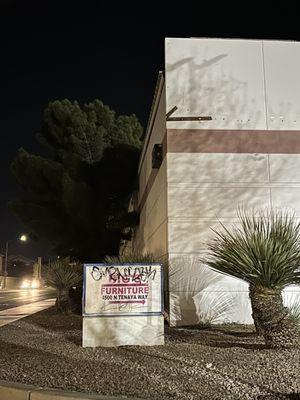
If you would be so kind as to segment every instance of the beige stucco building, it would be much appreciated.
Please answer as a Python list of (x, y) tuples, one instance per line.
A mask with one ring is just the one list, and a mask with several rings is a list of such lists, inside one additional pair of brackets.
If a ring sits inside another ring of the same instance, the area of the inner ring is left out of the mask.
[[(167, 299), (170, 322), (175, 326), (199, 322), (223, 320), (252, 323), (247, 284), (236, 279), (207, 271), (198, 260), (213, 233), (210, 227), (219, 228), (219, 221), (229, 226), (237, 222), (236, 210), (239, 205), (250, 207), (286, 207), (294, 210), (296, 217), (300, 217), (300, 43), (283, 41), (209, 39), (205, 38), (176, 39), (172, 38), (165, 41), (165, 72), (159, 74), (144, 145), (139, 166), (139, 191), (131, 205), (140, 211), (140, 224), (135, 233), (131, 246), (134, 251), (154, 253), (157, 257), (167, 257), (171, 266)], [(300, 295), (297, 286), (286, 289), (285, 302), (293, 301)], [(162, 153), (161, 164), (159, 158), (160, 149)], [(157, 154), (152, 162), (154, 150)]]

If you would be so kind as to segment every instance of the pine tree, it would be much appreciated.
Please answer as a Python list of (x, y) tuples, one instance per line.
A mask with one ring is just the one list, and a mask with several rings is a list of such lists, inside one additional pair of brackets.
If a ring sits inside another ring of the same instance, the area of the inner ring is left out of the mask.
[(142, 128), (136, 116), (116, 116), (115, 112), (98, 100), (92, 102), (81, 107), (78, 103), (67, 100), (50, 102), (45, 110), (42, 128), (37, 138), (42, 146), (41, 155), (34, 155), (21, 148), (12, 164), (12, 171), (18, 183), (22, 186), (24, 193), (23, 198), (10, 202), (10, 206), (15, 215), (19, 218), (35, 238), (49, 242), (57, 253), (63, 256), (72, 256), (82, 260), (94, 260), (101, 259), (106, 255), (117, 255), (125, 227), (130, 227), (136, 219), (128, 211), (128, 203), (136, 181), (137, 166), (141, 144)]

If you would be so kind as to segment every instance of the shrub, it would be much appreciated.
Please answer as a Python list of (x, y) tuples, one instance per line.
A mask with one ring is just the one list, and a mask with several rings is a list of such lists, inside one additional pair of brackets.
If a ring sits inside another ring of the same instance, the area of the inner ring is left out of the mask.
[(270, 347), (290, 347), (299, 343), (299, 332), (295, 319), (291, 317), (289, 310), (283, 305), (282, 292), (283, 288), (289, 285), (300, 283), (300, 225), (293, 216), (281, 211), (254, 211), (250, 214), (244, 210), (239, 210), (238, 215), (240, 222), (240, 226), (233, 226), (231, 230), (222, 225), (222, 230), (215, 231), (216, 237), (208, 244), (209, 254), (202, 260), (210, 267), (222, 273), (242, 279), (249, 283), (249, 290), (253, 316), (256, 327), (264, 336), (266, 344)]
[(56, 307), (58, 312), (63, 313), (70, 313), (72, 308), (70, 296), (70, 291), (73, 287), (82, 286), (82, 268), (81, 264), (77, 263), (71, 263), (66, 259), (51, 262), (45, 269), (45, 282), (50, 286), (56, 289), (57, 291)]

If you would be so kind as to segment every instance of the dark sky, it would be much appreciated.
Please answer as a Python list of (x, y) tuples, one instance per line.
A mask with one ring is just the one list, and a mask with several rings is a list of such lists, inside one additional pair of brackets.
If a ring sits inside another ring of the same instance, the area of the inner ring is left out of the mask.
[(9, 211), (7, 207), (8, 200), (18, 196), (19, 190), (10, 173), (9, 166), (20, 146), (30, 151), (39, 151), (34, 135), (40, 130), (42, 111), (50, 100), (66, 98), (84, 103), (99, 98), (120, 114), (136, 113), (145, 127), (158, 71), (163, 68), (163, 49), (165, 37), (234, 37), (253, 38), (300, 39), (300, 23), (280, 9), (276, 19), (270, 12), (265, 16), (251, 3), (240, 3), (240, 7), (229, 9), (227, 2), (222, 10), (215, 1), (209, 9), (199, 2), (164, 5), (141, 1), (142, 8), (126, 2), (113, 2), (105, 10), (101, 1), (70, 2), (66, 1), (18, 1), (0, 0), (0, 129), (1, 139), (0, 172), (0, 253), (4, 248), (6, 240), (10, 240), (10, 251), (33, 257), (46, 255), (48, 250), (45, 246), (31, 242), (25, 246), (17, 243), (16, 237), (25, 230)]

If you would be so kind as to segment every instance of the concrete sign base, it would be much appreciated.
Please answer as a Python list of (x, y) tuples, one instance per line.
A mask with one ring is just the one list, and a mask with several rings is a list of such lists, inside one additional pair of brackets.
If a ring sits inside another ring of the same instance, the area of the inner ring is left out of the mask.
[(133, 316), (111, 317), (83, 317), (83, 347), (95, 347), (99, 346), (106, 347), (112, 347), (128, 345), (153, 346), (154, 345), (164, 345), (164, 317), (161, 315), (154, 315), (150, 316)]

